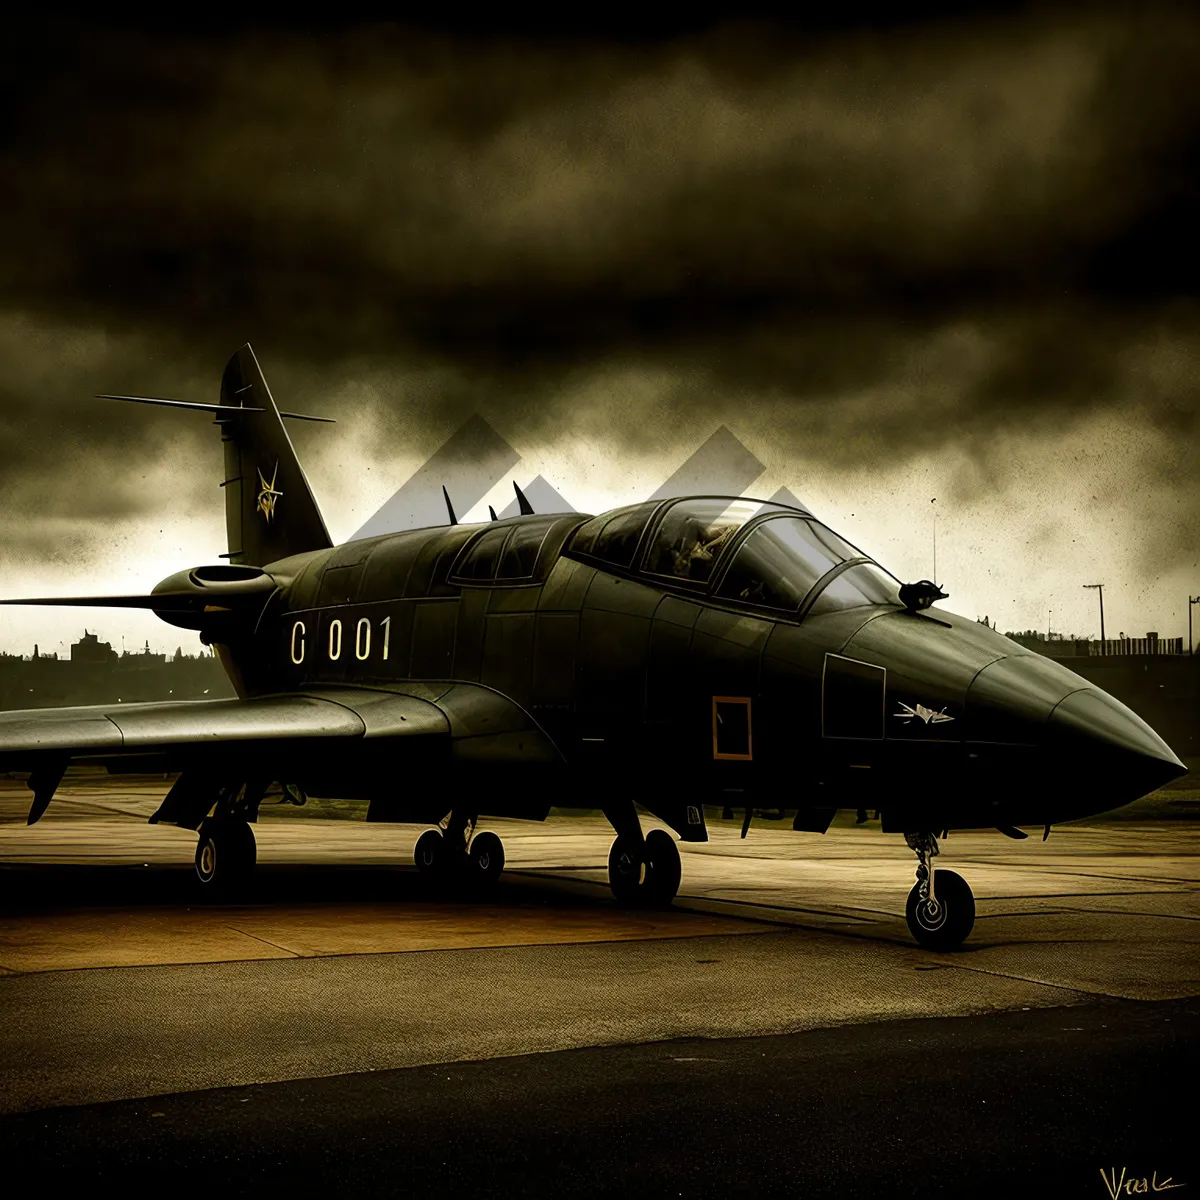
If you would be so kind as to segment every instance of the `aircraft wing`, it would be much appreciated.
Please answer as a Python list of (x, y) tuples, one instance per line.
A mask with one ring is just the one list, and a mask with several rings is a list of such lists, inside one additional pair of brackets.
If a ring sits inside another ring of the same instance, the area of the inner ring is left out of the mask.
[(232, 773), (242, 770), (267, 779), (292, 779), (299, 764), (329, 762), (331, 756), (367, 753), (394, 756), (399, 764), (414, 753), (487, 762), (547, 762), (561, 759), (553, 743), (521, 707), (494, 689), (465, 683), (403, 684), (403, 689), (329, 688), (228, 700), (126, 704), (0, 712), (0, 771), (31, 771), (29, 784), (35, 795), (30, 822), (40, 817), (70, 762), (100, 763), (115, 771), (167, 771), (218, 764)]
[(194, 758), (188, 751), (241, 747), (261, 750), (273, 746), (294, 751), (295, 743), (315, 740), (330, 743), (383, 736), (446, 735), (450, 731), (445, 716), (432, 704), (412, 697), (358, 690), (340, 695), (313, 693), (262, 696), (246, 699), (104, 705), (0, 712), (0, 770), (32, 770), (49, 756), (95, 761), (147, 755)]

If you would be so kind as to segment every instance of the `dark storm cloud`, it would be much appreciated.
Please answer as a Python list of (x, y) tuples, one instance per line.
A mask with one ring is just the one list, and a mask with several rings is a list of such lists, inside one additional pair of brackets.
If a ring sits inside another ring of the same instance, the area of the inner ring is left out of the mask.
[[(580, 374), (620, 368), (664, 380), (664, 402), (698, 421), (719, 420), (749, 404), (780, 440), (854, 463), (889, 460), (951, 442), (985, 450), (995, 432), (1015, 426), (1058, 430), (1105, 405), (1144, 405), (1148, 422), (1183, 439), (1195, 426), (1195, 253), (1190, 248), (1198, 182), (1200, 21), (1177, 5), (1131, 10), (1073, 5), (955, 18), (937, 5), (882, 28), (708, 20), (635, 38), (604, 28), (587, 37), (488, 29), (468, 37), (432, 28), (206, 29), (200, 36), (71, 26), (33, 39), (9, 66), (7, 131), (0, 159), (9, 186), (0, 238), (0, 307), (37, 326), (96, 340), (77, 375), (56, 369), (53, 348), (37, 348), (3, 385), (4, 482), (15, 512), (54, 502), (41, 489), (56, 468), (94, 481), (98, 515), (153, 508), (155, 496), (103, 478), (116, 453), (155, 454), (166, 437), (201, 444), (182, 416), (139, 415), (135, 424), (66, 399), (109, 388), (208, 397), (220, 363), (247, 336), (283, 363), (285, 379), (330, 378), (351, 361), (370, 361), (385, 379), (454, 364), (458, 390), (440, 400), (399, 395), (405, 437), (476, 405), (527, 430), (578, 421)], [(43, 441), (47, 403), (65, 434), (49, 455)], [(611, 423), (613, 438), (639, 436), (636, 420)], [(1148, 345), (1159, 346), (1159, 371), (1146, 369)]]
[[(944, 312), (982, 299), (1039, 296), (1054, 288), (1125, 291), (1122, 241), (1197, 198), (1191, 150), (1198, 105), (1188, 79), (1196, 61), (1196, 30), (1168, 10), (1157, 19), (1018, 20), (819, 41), (744, 26), (640, 47), (471, 44), (390, 28), (335, 33), (326, 40), (262, 34), (206, 42), (98, 34), (25, 90), (5, 160), (13, 188), (6, 230), (9, 292), (56, 306), (227, 330), (268, 320), (316, 355), (405, 344), (457, 353), (601, 353), (615, 345), (683, 341), (775, 312)], [(1144, 285), (1179, 272), (1177, 254), (1141, 264)]]
[[(5, 365), (0, 388), (0, 492), (3, 496), (3, 518), (0, 522), (0, 558), (22, 561), (83, 561), (111, 531), (112, 522), (153, 510), (186, 514), (200, 504), (215, 508), (210, 495), (220, 456), (210, 422), (201, 414), (164, 413), (140, 406), (126, 406), (91, 398), (102, 387), (169, 395), (188, 381), (188, 352), (172, 345), (164, 358), (163, 346), (135, 336), (115, 337), (50, 320), (0, 313), (0, 359)], [(204, 474), (191, 469), (199, 462), (211, 468)]]

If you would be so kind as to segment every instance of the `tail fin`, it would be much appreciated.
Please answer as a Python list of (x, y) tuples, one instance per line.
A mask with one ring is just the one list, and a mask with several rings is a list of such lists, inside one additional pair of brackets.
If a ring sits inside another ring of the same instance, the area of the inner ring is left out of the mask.
[(250, 345), (246, 344), (231, 357), (223, 373), (218, 420), (225, 449), (226, 520), (229, 552), (226, 556), (232, 563), (259, 566), (302, 552), (328, 548), (333, 545), (310, 487)]

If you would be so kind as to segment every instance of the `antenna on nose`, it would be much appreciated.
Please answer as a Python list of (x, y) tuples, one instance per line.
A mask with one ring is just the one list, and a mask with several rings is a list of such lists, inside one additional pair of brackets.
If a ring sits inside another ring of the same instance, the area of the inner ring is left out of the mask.
[(447, 490), (443, 484), (442, 490), (448, 514), (450, 526), (457, 525), (458, 521), (449, 496)]

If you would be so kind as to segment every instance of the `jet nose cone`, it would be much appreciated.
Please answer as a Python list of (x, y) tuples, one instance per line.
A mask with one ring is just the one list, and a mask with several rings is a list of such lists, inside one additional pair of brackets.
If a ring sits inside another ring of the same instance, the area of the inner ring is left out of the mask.
[(1186, 772), (1186, 767), (1149, 725), (1123, 704), (1099, 689), (1089, 688), (1068, 694), (1054, 709), (1050, 718), (1051, 739), (1060, 749), (1078, 752), (1080, 764), (1094, 780), (1094, 786), (1111, 797), (1118, 806), (1143, 796)]

